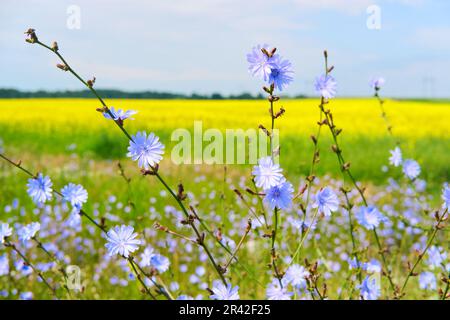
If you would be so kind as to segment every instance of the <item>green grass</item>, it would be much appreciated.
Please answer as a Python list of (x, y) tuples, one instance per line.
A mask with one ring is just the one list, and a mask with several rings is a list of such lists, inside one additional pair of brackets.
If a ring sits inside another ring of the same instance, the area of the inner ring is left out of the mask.
[[(39, 155), (70, 155), (73, 151), (84, 157), (96, 159), (121, 159), (125, 157), (127, 142), (120, 131), (95, 111), (96, 100), (64, 99), (21, 99), (15, 100), (0, 100), (0, 135), (9, 151), (18, 156), (24, 151)], [(136, 121), (130, 121), (126, 125), (132, 133), (138, 130), (155, 131), (167, 146), (167, 155), (175, 144), (169, 140), (172, 131), (177, 128), (184, 128), (193, 131), (193, 120), (202, 120), (204, 129), (211, 128), (240, 128), (244, 129), (255, 128), (261, 124), (269, 127), (265, 101), (162, 101), (142, 100), (114, 101), (110, 103), (118, 107), (137, 109)], [(389, 101), (386, 105), (388, 115), (394, 126), (394, 133), (401, 142), (404, 156), (418, 160), (423, 169), (422, 177), (430, 183), (431, 189), (439, 189), (442, 183), (450, 179), (450, 152), (450, 135), (445, 121), (450, 114), (450, 104), (423, 102), (403, 102)], [(384, 184), (386, 176), (380, 169), (388, 163), (389, 151), (395, 143), (387, 133), (374, 100), (353, 99), (333, 102), (329, 106), (335, 113), (337, 126), (344, 128), (340, 138), (345, 157), (350, 162), (357, 178), (377, 184)], [(316, 133), (318, 116), (316, 101), (312, 100), (288, 100), (282, 104), (287, 111), (285, 116), (276, 122), (281, 134), (281, 163), (289, 174), (297, 176), (308, 174), (313, 147), (309, 136)], [(335, 176), (339, 174), (334, 154), (330, 153), (331, 139), (328, 130), (324, 128), (320, 142), (321, 162), (317, 169), (318, 176), (329, 173)], [(236, 169), (248, 170), (248, 166), (235, 165)], [(77, 145), (74, 151), (67, 149), (72, 144)]]

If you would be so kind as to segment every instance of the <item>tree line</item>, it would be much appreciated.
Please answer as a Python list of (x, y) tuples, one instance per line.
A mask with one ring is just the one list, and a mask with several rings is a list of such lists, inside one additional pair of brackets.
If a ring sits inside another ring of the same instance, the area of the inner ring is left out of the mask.
[[(182, 99), (205, 100), (219, 100), (228, 99), (243, 100), (264, 99), (263, 95), (261, 94), (254, 95), (246, 92), (234, 95), (224, 95), (219, 93), (205, 94), (196, 94), (198, 93), (187, 94), (152, 91), (145, 91), (133, 92), (111, 89), (97, 89), (97, 91), (101, 96), (106, 98), (135, 99)], [(92, 98), (92, 93), (88, 90), (78, 90), (74, 91), (70, 90), (58, 91), (48, 91), (44, 90), (32, 91), (24, 91), (13, 89), (0, 89), (0, 98)], [(297, 96), (294, 98), (301, 98), (305, 96)]]

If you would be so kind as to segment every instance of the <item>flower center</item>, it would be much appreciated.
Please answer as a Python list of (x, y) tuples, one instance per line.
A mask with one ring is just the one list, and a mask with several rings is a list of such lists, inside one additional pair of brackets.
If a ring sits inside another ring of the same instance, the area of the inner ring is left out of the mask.
[(272, 77), (278, 77), (280, 73), (278, 69), (274, 68), (276, 69), (271, 69), (271, 73)]
[(279, 189), (275, 189), (277, 190), (274, 190), (273, 195), (275, 198), (279, 198), (281, 194), (280, 190)]

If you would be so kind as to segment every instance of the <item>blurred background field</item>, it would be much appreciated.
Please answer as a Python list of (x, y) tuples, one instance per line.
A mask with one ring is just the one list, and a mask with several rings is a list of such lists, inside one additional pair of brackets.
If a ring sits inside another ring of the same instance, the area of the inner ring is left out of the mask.
[[(150, 245), (160, 248), (161, 253), (171, 256), (171, 273), (165, 275), (166, 281), (176, 283), (174, 293), (207, 296), (204, 289), (193, 287), (192, 279), (180, 272), (185, 263), (189, 273), (196, 274), (198, 266), (206, 268), (207, 282), (216, 278), (206, 260), (186, 262), (187, 244), (180, 244), (172, 250), (167, 236), (152, 230), (153, 223), (157, 221), (182, 232), (187, 232), (180, 224), (173, 199), (169, 198), (155, 179), (142, 176), (135, 163), (126, 158), (127, 141), (114, 124), (95, 111), (99, 101), (87, 99), (0, 99), (0, 138), (3, 142), (4, 153), (15, 160), (22, 160), (23, 166), (34, 172), (43, 172), (51, 176), (56, 188), (71, 182), (82, 184), (89, 191), (89, 200), (85, 208), (97, 218), (105, 217), (108, 225), (112, 226), (120, 221), (134, 225), (144, 236)], [(249, 213), (232, 192), (235, 186), (244, 191), (249, 184), (252, 165), (228, 165), (225, 172), (223, 165), (174, 165), (170, 160), (171, 146), (170, 135), (174, 129), (185, 128), (192, 131), (194, 121), (203, 120), (203, 128), (244, 129), (257, 128), (259, 124), (269, 127), (266, 101), (118, 100), (108, 100), (109, 104), (117, 108), (137, 110), (136, 120), (126, 120), (125, 127), (132, 133), (141, 130), (152, 131), (159, 135), (166, 146), (165, 158), (159, 168), (173, 188), (181, 181), (189, 194), (190, 201), (213, 229), (222, 228), (233, 242), (238, 242)], [(450, 181), (450, 134), (448, 123), (450, 112), (450, 103), (442, 102), (388, 100), (385, 105), (386, 111), (394, 127), (394, 133), (400, 140), (405, 158), (415, 158), (422, 167), (421, 179), (427, 180), (427, 189), (419, 199), (438, 205), (443, 182)], [(327, 106), (333, 110), (337, 126), (344, 129), (340, 137), (345, 157), (351, 162), (354, 174), (358, 180), (363, 181), (374, 201), (386, 202), (386, 197), (393, 196), (382, 192), (388, 183), (388, 176), (403, 181), (401, 171), (388, 166), (389, 149), (394, 148), (394, 142), (387, 132), (376, 100), (369, 99), (337, 99)], [(310, 135), (317, 133), (318, 99), (281, 100), (280, 105), (286, 109), (286, 114), (275, 123), (280, 130), (281, 163), (287, 178), (299, 189), (309, 171), (312, 154)], [(65, 241), (59, 245), (71, 259), (71, 263), (81, 266), (86, 275), (86, 292), (77, 298), (139, 298), (138, 283), (125, 281), (127, 277), (119, 263), (110, 265), (108, 271), (101, 271), (104, 239), (84, 221), (82, 234), (87, 235), (77, 251)], [(0, 165), (0, 204), (1, 220), (11, 219), (25, 223), (35, 221), (42, 214), (56, 215), (56, 223), (63, 224), (68, 209), (58, 207), (37, 209), (26, 193), (26, 175), (2, 161)], [(270, 281), (270, 272), (263, 272), (267, 263), (267, 248), (250, 239), (248, 246), (241, 250), (240, 257), (248, 269), (232, 268), (230, 276), (233, 282), (246, 290), (241, 298), (265, 298), (265, 284)], [(305, 246), (304, 257), (330, 262), (323, 271), (332, 274), (335, 260), (326, 260), (337, 247), (347, 247), (350, 242), (347, 233), (334, 228), (344, 218), (339, 214), (332, 219), (336, 223), (322, 226), (331, 230)], [(327, 128), (323, 128), (320, 143), (320, 162), (317, 168), (317, 187), (327, 183), (328, 177), (341, 178), (335, 156), (330, 150), (331, 140)], [(402, 259), (411, 254), (407, 250), (418, 238), (411, 237), (399, 240), (393, 248), (389, 260), (399, 267), (394, 270), (394, 279), (400, 282), (404, 275), (398, 254), (403, 254)], [(12, 284), (4, 279), (3, 284), (34, 292), (36, 298), (49, 297), (44, 287), (36, 281), (20, 282)], [(286, 257), (298, 240), (294, 233), (288, 233), (290, 213), (283, 217), (283, 251)], [(417, 298), (425, 297), (425, 292), (417, 290), (417, 282), (408, 293), (408, 297)], [(329, 287), (342, 287), (343, 275), (329, 279)], [(130, 183), (126, 183), (118, 168), (119, 161), (123, 167), (125, 176), (132, 179)], [(215, 253), (223, 264), (226, 259), (216, 247)], [(339, 298), (338, 291), (331, 291), (330, 298)], [(35, 253), (32, 257), (38, 260), (46, 258)], [(360, 229), (361, 242), (367, 234)], [(329, 182), (336, 190), (340, 183)], [(344, 290), (345, 295), (352, 294), (349, 288)], [(118, 279), (128, 284), (117, 285)], [(425, 193), (434, 195), (430, 199)]]
[[(0, 99), (0, 135), (9, 153), (19, 158), (31, 153), (34, 162), (43, 157), (64, 157), (75, 153), (85, 159), (102, 160), (117, 160), (125, 158), (127, 143), (118, 129), (114, 127), (95, 110), (99, 101), (86, 99)], [(135, 121), (127, 121), (125, 125), (130, 132), (141, 130), (152, 131), (159, 135), (166, 146), (166, 161), (174, 143), (169, 140), (173, 130), (183, 127), (193, 133), (194, 121), (203, 121), (203, 131), (209, 128), (228, 129), (257, 129), (259, 123), (270, 128), (267, 101), (241, 101), (227, 100), (223, 101), (161, 100), (109, 100), (109, 104), (117, 108), (130, 109), (139, 111)], [(393, 126), (393, 132), (401, 143), (405, 158), (417, 159), (423, 169), (422, 176), (430, 185), (431, 189), (439, 189), (442, 183), (449, 180), (450, 170), (450, 132), (449, 127), (450, 103), (426, 101), (391, 101), (386, 102), (386, 112)], [(337, 127), (344, 128), (340, 138), (347, 159), (351, 162), (352, 169), (358, 179), (379, 184), (385, 183), (386, 175), (381, 169), (387, 164), (389, 152), (394, 146), (394, 141), (387, 133), (377, 102), (372, 99), (338, 99), (329, 105), (335, 114)], [(308, 173), (312, 154), (311, 134), (316, 134), (319, 116), (317, 99), (282, 100), (280, 104), (287, 112), (275, 125), (280, 129), (281, 151), (280, 163), (289, 174), (297, 177)], [(330, 152), (331, 141), (329, 131), (323, 130), (320, 146), (321, 162), (318, 168), (318, 175), (330, 174), (334, 176), (339, 174), (334, 154)], [(247, 170), (249, 165), (232, 165), (230, 169)]]
[[(229, 257), (223, 248), (234, 249), (246, 230), (249, 216), (254, 224), (237, 256), (241, 264), (232, 262), (225, 276), (244, 299), (264, 299), (273, 277), (269, 235), (277, 225), (277, 260), (282, 273), (287, 270), (298, 243), (304, 244), (295, 263), (308, 268), (306, 261), (318, 263), (319, 285), (327, 284), (329, 299), (361, 299), (360, 277), (391, 271), (394, 285), (401, 286), (431, 235), (437, 209), (442, 212), (442, 188), (450, 179), (450, 62), (449, 21), (450, 1), (363, 0), (279, 1), (198, 0), (146, 1), (109, 1), (106, 11), (104, 1), (80, 0), (1, 1), (0, 17), (1, 35), (0, 86), (0, 151), (32, 172), (50, 176), (56, 192), (69, 183), (82, 184), (90, 196), (82, 208), (97, 221), (104, 221), (107, 229), (123, 224), (133, 226), (143, 242), (134, 257), (141, 263), (141, 254), (150, 249), (170, 259), (170, 269), (159, 275), (176, 298), (184, 294), (198, 299), (211, 297), (207, 290), (218, 277), (203, 250), (184, 238), (154, 230), (155, 221), (187, 237), (197, 237), (185, 224), (178, 204), (153, 176), (143, 176), (136, 163), (126, 157), (128, 141), (116, 125), (95, 110), (100, 106), (91, 91), (55, 64), (62, 62), (54, 53), (59, 53), (84, 81), (97, 77), (94, 87), (110, 107), (139, 111), (124, 127), (133, 135), (139, 130), (155, 133), (167, 147), (159, 171), (174, 191), (181, 182), (187, 194), (185, 204), (193, 206), (212, 233), (205, 240), (217, 262), (225, 266)], [(316, 179), (312, 182), (311, 197), (299, 194), (291, 208), (281, 211), (278, 223), (260, 224), (266, 210), (269, 223), (276, 215), (261, 204), (260, 197), (245, 190), (252, 189), (252, 165), (175, 165), (171, 160), (171, 134), (177, 129), (194, 130), (194, 121), (202, 121), (203, 129), (256, 129), (261, 125), (270, 127), (269, 105), (261, 88), (265, 81), (250, 76), (247, 55), (256, 44), (266, 44), (292, 63), (293, 83), (284, 88), (276, 108), (283, 107), (287, 112), (275, 122), (280, 131), (281, 167), (296, 191), (304, 190), (313, 155), (312, 135), (317, 133), (319, 112), (318, 97), (316, 79), (324, 70), (324, 49), (337, 84), (337, 97), (325, 106), (332, 110), (337, 127), (343, 130), (338, 139), (346, 161), (350, 161), (351, 174), (361, 183), (369, 205), (375, 205), (386, 217), (378, 229), (380, 240), (358, 220), (362, 202), (355, 189), (345, 194), (350, 178), (340, 171), (328, 128), (323, 126), (319, 143), (320, 161), (315, 169)], [(93, 299), (147, 299), (123, 258), (107, 256), (104, 235), (85, 219), (71, 213), (71, 207), (56, 195), (44, 205), (35, 205), (27, 194), (28, 176), (5, 161), (0, 161), (0, 222), (8, 222), (14, 229), (11, 239), (58, 289), (58, 298)], [(448, 220), (434, 239), (435, 248), (423, 256), (415, 271), (423, 277), (412, 277), (404, 292), (407, 299), (439, 299), (439, 289), (450, 291), (450, 284), (444, 283), (450, 273), (450, 231)], [(18, 255), (0, 245), (0, 299), (52, 298), (48, 290)], [(340, 206), (331, 216), (319, 216), (315, 226), (313, 219), (315, 194), (325, 186), (337, 193)], [(404, 159), (415, 159), (421, 166), (421, 174), (413, 180), (406, 178), (401, 166), (389, 165), (390, 150), (394, 148), (398, 139)], [(61, 287), (60, 266), (75, 265), (82, 271), (83, 292), (65, 293)], [(24, 243), (18, 239), (22, 226), (32, 222), (42, 223), (38, 237), (60, 261), (55, 265), (31, 240)], [(384, 106), (396, 139), (388, 134), (369, 79), (386, 79), (379, 92), (386, 101)], [(380, 277), (381, 300), (396, 297), (386, 276)], [(314, 287), (308, 292), (296, 291), (294, 298), (317, 299)], [(359, 254), (364, 272), (358, 272), (351, 257)], [(36, 44), (36, 39), (52, 47), (53, 53)], [(384, 259), (383, 251), (387, 260), (383, 268), (373, 268)], [(445, 252), (445, 264), (439, 264), (440, 251)], [(236, 196), (235, 188), (243, 194), (244, 200)]]

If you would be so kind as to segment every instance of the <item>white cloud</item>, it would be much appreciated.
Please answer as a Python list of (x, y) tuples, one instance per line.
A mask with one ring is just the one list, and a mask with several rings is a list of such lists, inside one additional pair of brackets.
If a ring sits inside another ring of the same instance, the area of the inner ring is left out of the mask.
[(302, 10), (327, 10), (332, 9), (344, 13), (353, 15), (358, 14), (365, 12), (366, 8), (371, 5), (374, 4), (374, 0), (294, 0), (297, 6)]
[(353, 15), (364, 14), (368, 6), (374, 5), (378, 5), (382, 7), (384, 3), (385, 4), (394, 4), (396, 3), (407, 6), (418, 6), (423, 4), (425, 0), (292, 0), (300, 8), (306, 11), (313, 10), (332, 10), (340, 12), (346, 14)]
[(257, 30), (260, 32), (264, 31), (283, 30), (305, 30), (310, 28), (311, 26), (305, 23), (297, 21), (292, 21), (288, 19), (278, 16), (273, 16), (262, 15), (258, 16), (250, 16), (241, 18), (231, 22), (230, 23), (231, 26), (239, 30)]
[(411, 6), (419, 6), (424, 4), (425, 2), (425, 0), (389, 0), (389, 2), (396, 2), (404, 5)]
[(450, 36), (450, 27), (444, 26), (442, 27), (431, 27), (421, 28), (417, 29), (410, 41), (417, 46), (418, 46), (432, 50), (446, 50), (446, 51), (450, 50), (450, 44), (449, 40)]
[[(420, 92), (422, 74), (436, 66), (432, 74), (444, 85), (447, 75), (440, 71), (440, 61), (448, 51), (449, 22), (439, 16), (431, 22), (443, 27), (432, 29), (429, 21), (414, 21), (398, 13), (406, 6), (417, 6), (425, 3), (421, 0), (181, 0), (154, 0), (148, 1), (128, 0), (125, 6), (123, 0), (96, 1), (82, 0), (60, 0), (57, 4), (49, 0), (30, 0), (26, 5), (12, 0), (2, 0), (0, 42), (4, 58), (0, 63), (3, 79), (0, 85), (10, 87), (65, 88), (78, 85), (69, 77), (63, 77), (54, 66), (57, 59), (49, 53), (24, 43), (24, 28), (34, 26), (43, 41), (58, 40), (62, 51), (81, 74), (88, 77), (96, 74), (99, 86), (129, 89), (150, 89), (189, 92), (228, 92), (259, 91), (260, 83), (248, 75), (245, 54), (255, 44), (268, 43), (277, 47), (282, 55), (292, 61), (296, 72), (294, 84), (288, 88), (287, 93), (312, 92), (311, 80), (323, 69), (322, 49), (327, 48), (330, 53), (330, 63), (335, 64), (341, 94), (367, 93), (367, 81), (371, 75), (380, 73), (390, 78), (391, 94)], [(366, 31), (365, 20), (367, 6), (378, 3), (384, 11), (388, 9), (396, 27), (375, 33)], [(82, 30), (67, 30), (66, 25), (66, 6), (75, 3), (81, 7)], [(413, 63), (420, 58), (430, 62), (427, 66), (415, 67)], [(431, 0), (425, 4), (427, 12), (435, 9)], [(415, 81), (414, 85), (405, 82), (402, 74)], [(421, 23), (427, 27), (414, 31)], [(411, 11), (422, 10), (413, 7)], [(409, 37), (408, 32), (415, 33)]]

